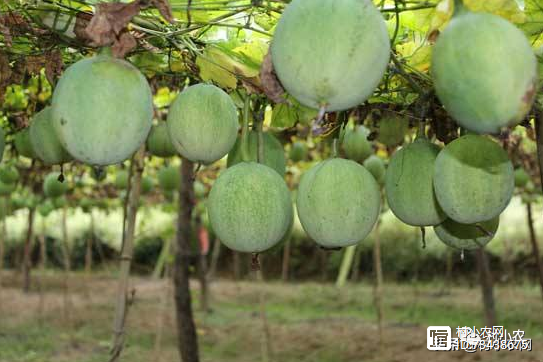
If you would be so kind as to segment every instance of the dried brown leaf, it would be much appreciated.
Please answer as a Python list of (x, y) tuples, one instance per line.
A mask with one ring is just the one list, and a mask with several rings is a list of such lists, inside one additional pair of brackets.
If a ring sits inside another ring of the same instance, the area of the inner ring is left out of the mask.
[(119, 58), (124, 58), (125, 55), (137, 46), (136, 40), (132, 34), (127, 31), (123, 31), (113, 45), (112, 50), (113, 56)]
[(10, 80), (12, 73), (12, 72), (7, 55), (0, 53), (0, 101), (2, 101), (4, 97), (6, 87), (10, 84)]
[(85, 43), (90, 41), (91, 40), (86, 30), (93, 16), (89, 14), (82, 12), (78, 12), (76, 15), (76, 19), (74, 28), (74, 32), (79, 40), (81, 40), (85, 42)]
[(45, 74), (48, 81), (51, 85), (55, 85), (62, 72), (64, 63), (63, 62), (62, 55), (59, 49), (46, 53)]
[(41, 70), (45, 65), (46, 61), (45, 56), (41, 55), (37, 55), (35, 56), (28, 56), (25, 58), (26, 60), (24, 68), (26, 73), (34, 75), (39, 74)]
[(267, 97), (271, 99), (274, 103), (286, 103), (286, 99), (284, 97), (285, 91), (277, 77), (273, 65), (271, 55), (271, 47), (268, 52), (263, 61), (260, 72), (260, 79), (263, 90)]
[(151, 0), (150, 2), (153, 6), (157, 8), (160, 13), (168, 22), (172, 23), (176, 22), (175, 21), (170, 4), (168, 0)]
[(5, 18), (6, 17), (2, 16), (0, 18), (0, 34), (2, 34), (4, 38), (4, 42), (8, 48), (12, 46), (12, 38), (11, 33), (8, 27), (6, 26), (5, 22)]
[[(129, 3), (101, 3), (97, 5), (96, 12), (86, 29), (86, 33), (92, 41), (93, 46), (110, 46), (120, 39), (121, 31), (126, 28), (133, 17), (139, 13), (141, 5), (139, 0)], [(124, 48), (123, 44), (117, 47)]]

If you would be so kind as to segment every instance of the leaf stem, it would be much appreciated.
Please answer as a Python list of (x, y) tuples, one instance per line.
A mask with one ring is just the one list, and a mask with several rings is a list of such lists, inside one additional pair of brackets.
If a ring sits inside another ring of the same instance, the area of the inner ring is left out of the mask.
[(248, 125), (249, 121), (250, 103), (250, 98), (247, 96), (244, 101), (244, 104), (242, 116), (243, 121), (241, 137), (241, 154), (243, 162), (249, 162), (249, 157), (248, 134)]

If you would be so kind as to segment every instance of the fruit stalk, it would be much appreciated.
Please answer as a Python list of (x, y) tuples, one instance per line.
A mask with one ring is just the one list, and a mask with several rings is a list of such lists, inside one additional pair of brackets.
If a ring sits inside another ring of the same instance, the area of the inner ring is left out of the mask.
[(243, 162), (248, 162), (250, 158), (249, 156), (248, 133), (249, 114), (250, 108), (250, 100), (247, 96), (244, 101), (244, 105), (242, 117), (243, 117), (243, 121), (241, 137), (241, 153)]

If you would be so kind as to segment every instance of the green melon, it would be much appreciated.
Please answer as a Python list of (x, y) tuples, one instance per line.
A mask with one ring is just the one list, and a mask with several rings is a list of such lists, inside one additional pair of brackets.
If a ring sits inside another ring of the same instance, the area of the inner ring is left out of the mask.
[(168, 166), (160, 169), (157, 175), (159, 184), (162, 190), (167, 191), (173, 191), (179, 189), (180, 183), (180, 177), (179, 168), (172, 166)]
[(124, 169), (120, 169), (122, 170), (117, 170), (116, 175), (115, 181), (115, 185), (118, 190), (125, 190), (128, 188), (129, 176), (129, 172)]
[(58, 179), (60, 174), (57, 172), (52, 172), (45, 177), (43, 184), (43, 190), (46, 197), (52, 198), (56, 198), (60, 196), (65, 194), (68, 188), (66, 182), (60, 182)]
[(236, 140), (239, 125), (236, 107), (233, 101), (229, 95), (216, 86), (205, 84), (198, 84), (187, 88), (176, 97), (169, 110), (167, 122), (168, 129), (173, 145), (182, 156), (194, 162), (209, 164), (225, 156), (232, 148)]
[(341, 247), (353, 245), (362, 240), (369, 234), (377, 220), (379, 214), (381, 199), (379, 186), (369, 171), (355, 161), (335, 158), (320, 162), (314, 166), (302, 176), (297, 193), (297, 211), (302, 225), (307, 234), (320, 245), (328, 248)]
[(87, 213), (91, 213), (90, 212), (95, 205), (94, 201), (92, 199), (85, 197), (86, 198), (82, 198), (79, 202), (79, 205), (83, 212)]
[[(271, 168), (277, 171), (279, 175), (284, 176), (286, 169), (286, 160), (282, 144), (271, 133), (263, 133), (264, 147), (264, 159), (262, 163)], [(230, 167), (242, 162), (241, 142), (241, 138), (238, 138), (234, 146), (228, 155), (227, 163), (227, 167)], [(250, 131), (247, 138), (248, 144), (249, 159), (248, 161), (257, 162), (257, 155), (258, 151), (257, 147), (258, 141), (258, 133), (254, 131)]]
[(439, 147), (424, 138), (417, 138), (414, 142), (396, 151), (390, 160), (385, 179), (385, 188), (388, 204), (395, 216), (408, 225), (424, 227), (437, 225), (445, 220), (446, 216), (439, 205), (434, 190), (434, 173), (435, 161), (440, 151)]
[(17, 185), (14, 183), (5, 183), (1, 181), (0, 182), (0, 196), (7, 196), (11, 194), (16, 189)]
[(514, 170), (514, 182), (516, 187), (521, 188), (522, 188), (526, 186), (530, 180), (530, 175), (526, 172), (524, 168), (521, 167)]
[(252, 162), (242, 162), (224, 171), (215, 182), (211, 190), (207, 204), (209, 217), (213, 230), (221, 241), (230, 248), (237, 251), (256, 253), (264, 251), (274, 246), (283, 238), (289, 227), (293, 216), (292, 204), (289, 191), (284, 181), (274, 170), (267, 166)]
[(2, 161), (3, 157), (3, 155), (5, 147), (5, 133), (3, 128), (1, 126), (0, 129), (0, 162)]
[(19, 173), (17, 168), (13, 165), (11, 164), (7, 164), (9, 165), (4, 165), (0, 166), (0, 181), (7, 184), (16, 183), (19, 179)]
[(381, 80), (389, 62), (390, 42), (386, 25), (380, 13), (369, 0), (293, 0), (285, 9), (277, 25), (272, 42), (271, 49), (272, 62), (278, 77), (286, 91), (306, 106), (318, 109), (324, 106), (329, 112), (351, 108), (362, 103), (370, 97)]
[(206, 191), (206, 186), (201, 182), (197, 180), (194, 183), (194, 193), (197, 198), (201, 198), (205, 197), (207, 190)]
[(432, 74), (437, 95), (449, 114), (463, 127), (477, 133), (499, 133), (502, 128), (518, 124), (525, 116), (530, 109), (536, 94), (537, 74), (537, 61), (530, 43), (523, 32), (501, 17), (486, 13), (474, 13), (467, 11), (454, 17), (438, 39), (433, 49), (432, 64)]
[(97, 56), (81, 60), (69, 67), (61, 77), (54, 91), (52, 105), (53, 122), (59, 139), (66, 150), (76, 159), (84, 163), (97, 166), (119, 163), (129, 158), (145, 141), (152, 125), (153, 105), (151, 90), (145, 78), (136, 68), (126, 61), (114, 58), (105, 51)]
[(147, 194), (153, 190), (154, 184), (153, 179), (147, 176), (142, 176), (141, 181), (141, 194), (143, 195)]
[(499, 215), (510, 202), (514, 189), (514, 174), (513, 167), (506, 152), (494, 141), (484, 136), (470, 134), (461, 137), (451, 142), (440, 152), (435, 161), (434, 176), (434, 188), (439, 204), (448, 217), (460, 223), (467, 224), (472, 224), (489, 220)]
[(51, 200), (48, 200), (44, 202), (37, 206), (37, 210), (40, 215), (45, 218), (46, 217), (53, 211), (55, 207), (54, 206)]
[(384, 183), (386, 171), (386, 167), (384, 161), (379, 157), (375, 155), (372, 155), (363, 162), (363, 166), (370, 172), (379, 185), (381, 185)]
[(387, 146), (391, 147), (399, 145), (403, 143), (405, 139), (405, 136), (408, 131), (409, 127), (409, 122), (405, 119), (398, 116), (394, 114), (387, 112), (378, 122), (377, 141)]
[(458, 249), (465, 250), (474, 250), (482, 247), (492, 240), (499, 226), (499, 216), (485, 222), (480, 223), (480, 228), (475, 225), (457, 223), (450, 219), (446, 219), (441, 225), (434, 226), (434, 230), (439, 239), (448, 246)]
[(57, 209), (60, 209), (66, 206), (67, 205), (67, 201), (65, 197), (64, 196), (60, 196), (51, 199), (54, 207)]
[(59, 164), (71, 161), (72, 157), (67, 152), (59, 141), (54, 128), (51, 115), (51, 107), (46, 107), (35, 115), (33, 117), (29, 127), (30, 139), (33, 149), (38, 158), (48, 165)]
[(367, 139), (369, 132), (367, 128), (360, 125), (353, 128), (347, 129), (345, 133), (342, 145), (346, 157), (352, 160), (361, 163), (365, 161), (369, 156), (373, 154), (373, 148), (370, 141)]
[(289, 154), (289, 159), (293, 162), (299, 162), (306, 159), (308, 152), (308, 150), (306, 144), (302, 142), (298, 141), (291, 143)]
[(150, 153), (154, 156), (165, 158), (171, 157), (177, 155), (177, 152), (169, 136), (167, 124), (164, 122), (159, 122), (159, 124), (152, 127), (147, 140), (147, 148)]
[(26, 207), (26, 197), (20, 194), (17, 194), (10, 197), (10, 205), (11, 211), (15, 211), (23, 208)]
[(34, 150), (30, 139), (30, 135), (29, 128), (25, 128), (15, 134), (14, 138), (14, 142), (15, 148), (19, 155), (29, 158), (33, 159), (38, 158)]

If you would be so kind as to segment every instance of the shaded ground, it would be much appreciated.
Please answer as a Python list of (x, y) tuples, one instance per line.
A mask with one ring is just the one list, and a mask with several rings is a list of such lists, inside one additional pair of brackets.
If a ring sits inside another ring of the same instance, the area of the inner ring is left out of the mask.
[[(262, 350), (265, 343), (261, 310), (265, 310), (270, 335), (271, 361), (278, 362), (411, 362), (428, 360), (435, 361), (496, 361), (543, 362), (543, 304), (536, 286), (497, 287), (498, 321), (510, 331), (520, 329), (526, 331), (526, 337), (534, 339), (532, 352), (431, 352), (426, 349), (426, 329), (428, 325), (482, 326), (479, 289), (455, 287), (443, 294), (441, 285), (386, 285), (384, 298), (385, 308), (384, 342), (380, 347), (372, 302), (372, 286), (367, 284), (348, 285), (339, 291), (332, 285), (309, 283), (297, 284), (220, 281), (212, 283), (212, 314), (197, 311), (196, 318), (203, 362), (249, 362), (262, 361)], [(34, 290), (25, 296), (20, 290), (21, 281), (18, 275), (4, 272), (3, 287), (0, 292), (0, 362), (107, 362), (109, 349), (116, 283), (113, 276), (97, 274), (88, 279), (80, 274), (71, 275), (68, 281), (68, 293), (64, 293), (65, 277), (58, 272), (35, 276)], [(132, 284), (136, 291), (136, 300), (129, 312), (127, 346), (120, 361), (178, 361), (175, 336), (175, 321), (170, 291), (166, 282), (135, 277)], [(195, 297), (194, 307), (198, 310), (198, 286), (195, 282), (193, 286)]]

